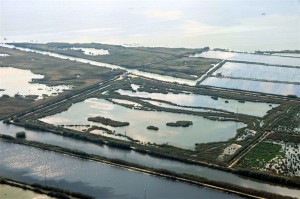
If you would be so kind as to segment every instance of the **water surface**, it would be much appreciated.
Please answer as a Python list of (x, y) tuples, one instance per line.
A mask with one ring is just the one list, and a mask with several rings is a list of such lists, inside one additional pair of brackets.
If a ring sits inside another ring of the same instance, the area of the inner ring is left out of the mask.
[(202, 82), (201, 85), (205, 85), (223, 88), (234, 89), (250, 91), (280, 95), (295, 95), (299, 97), (300, 95), (300, 85), (292, 84), (277, 83), (271, 82), (256, 81), (239, 79), (221, 78), (213, 77), (209, 77)]
[[(103, 99), (90, 98), (82, 102), (74, 104), (66, 111), (40, 119), (41, 121), (52, 124), (59, 125), (63, 125), (78, 124), (82, 125), (87, 124), (105, 127), (116, 132), (144, 142), (148, 142), (160, 144), (167, 143), (174, 146), (191, 149), (194, 149), (196, 143), (202, 143), (220, 141), (225, 141), (235, 136), (237, 128), (245, 127), (243, 123), (212, 121), (199, 116), (171, 113), (167, 112), (145, 111), (127, 108), (107, 101)], [(87, 121), (88, 117), (94, 117), (99, 116), (109, 118), (113, 120), (130, 123), (130, 125), (125, 127), (112, 127), (93, 122)], [(193, 125), (188, 127), (172, 127), (166, 126), (166, 122), (175, 122), (181, 120), (193, 121)], [(147, 127), (151, 125), (158, 127), (159, 131), (148, 130)]]
[[(266, 112), (272, 108), (278, 106), (275, 104), (271, 104), (271, 107), (269, 104), (265, 103), (251, 102), (247, 101), (244, 103), (238, 102), (238, 100), (219, 98), (216, 101), (209, 96), (204, 95), (186, 94), (176, 94), (170, 93), (166, 94), (158, 93), (134, 92), (127, 90), (122, 90), (120, 89), (116, 91), (122, 95), (125, 95), (135, 97), (149, 98), (150, 99), (162, 100), (183, 106), (204, 107), (217, 109), (224, 110), (236, 113), (236, 112), (245, 114), (250, 115), (262, 117), (266, 114)], [(224, 102), (227, 101), (228, 103)]]
[(28, 0), (24, 1), (10, 0), (1, 0), (1, 41), (4, 37), (10, 41), (67, 42), (93, 42), (131, 45), (181, 47), (188, 47), (197, 48), (207, 46), (241, 51), (299, 49), (300, 45), (299, 36), (299, 0), (272, 0), (264, 1), (258, 0), (244, 1), (228, 0), (224, 1), (196, 0), (163, 0), (159, 1), (117, 0), (104, 1), (84, 0), (71, 1), (67, 0)]
[(160, 169), (165, 169), (176, 172), (181, 173), (186, 173), (203, 177), (213, 180), (226, 182), (234, 184), (245, 187), (261, 190), (267, 190), (271, 192), (295, 197), (300, 195), (300, 191), (293, 189), (288, 189), (284, 187), (276, 186), (243, 178), (233, 174), (217, 170), (201, 166), (192, 165), (176, 161), (165, 159), (158, 158), (136, 152), (132, 150), (131, 151), (118, 149), (105, 146), (100, 146), (84, 141), (71, 138), (65, 137), (42, 131), (36, 131), (25, 129), (21, 127), (13, 125), (7, 125), (0, 122), (0, 129), (1, 133), (14, 136), (16, 132), (22, 131), (26, 131), (27, 140), (37, 141), (40, 142), (83, 151), (87, 153), (94, 154), (110, 158), (114, 158), (121, 159), (126, 161), (143, 165), (149, 167)]
[(168, 76), (162, 75), (146, 72), (140, 71), (136, 69), (128, 69), (124, 67), (116, 65), (99, 62), (94, 61), (86, 59), (69, 56), (43, 51), (36, 50), (25, 48), (20, 47), (16, 47), (12, 45), (2, 44), (0, 43), (1, 48), (2, 47), (13, 48), (24, 51), (28, 52), (32, 52), (40, 54), (46, 55), (57, 58), (70, 60), (88, 64), (95, 66), (108, 67), (106, 68), (116, 69), (120, 69), (128, 72), (132, 74), (140, 76), (158, 80), (161, 81), (169, 82), (183, 84), (194, 86), (196, 85), (197, 81), (190, 80), (179, 78)]
[(227, 77), (243, 78), (247, 78), (272, 81), (295, 82), (296, 82), (300, 84), (300, 68), (279, 67), (254, 64), (238, 63), (226, 62), (223, 66), (213, 73), (213, 75), (217, 75), (219, 73)]
[(43, 84), (38, 83), (34, 83), (34, 79), (43, 79), (44, 77), (43, 75), (35, 74), (33, 73), (29, 70), (20, 69), (11, 67), (0, 67), (0, 89), (5, 89), (2, 91), (0, 90), (0, 96), (5, 95), (3, 94), (8, 95), (12, 97), (17, 94), (20, 95), (24, 96), (33, 95), (37, 95), (37, 99), (42, 99), (44, 94), (45, 95), (49, 95), (47, 96), (56, 95), (64, 91), (65, 90), (70, 90), (71, 86), (62, 85), (58, 86), (50, 86)]
[(260, 63), (268, 64), (273, 65), (284, 65), (300, 67), (300, 58), (293, 57), (289, 57), (270, 55), (263, 55), (259, 54), (241, 53), (229, 52), (217, 51), (209, 51), (198, 54), (193, 55), (190, 57), (202, 57), (206, 58), (223, 59), (237, 61), (242, 61)]
[(31, 147), (0, 141), (0, 175), (31, 183), (37, 183), (60, 187), (60, 188), (92, 195), (98, 198), (143, 198), (146, 191), (147, 198), (198, 198), (200, 195), (207, 198), (239, 198), (239, 197), (216, 191), (178, 182), (152, 176), (137, 172), (129, 171), (121, 168), (115, 167), (100, 163), (81, 159), (52, 152), (46, 151)]

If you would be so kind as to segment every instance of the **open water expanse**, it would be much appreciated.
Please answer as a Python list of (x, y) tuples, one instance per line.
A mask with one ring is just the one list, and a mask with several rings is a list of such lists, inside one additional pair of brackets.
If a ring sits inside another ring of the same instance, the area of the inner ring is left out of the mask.
[(147, 198), (198, 198), (199, 195), (210, 198), (240, 198), (235, 196), (213, 190), (201, 188), (191, 185), (166, 179), (131, 171), (125, 169), (91, 161), (84, 160), (77, 158), (26, 146), (4, 142), (0, 140), (0, 175), (29, 183), (39, 183), (59, 187), (63, 189), (70, 190), (96, 196), (96, 198), (122, 198), (126, 199), (139, 198), (143, 198), (146, 192)]
[[(94, 154), (110, 158), (115, 158), (159, 169), (166, 169), (180, 173), (186, 173), (204, 177), (209, 179), (231, 183), (241, 186), (262, 190), (267, 190), (271, 192), (287, 195), (299, 198), (300, 192), (299, 190), (282, 187), (243, 178), (233, 174), (209, 168), (201, 166), (197, 166), (179, 162), (165, 159), (157, 158), (152, 156), (141, 154), (131, 150), (132, 151), (118, 149), (105, 146), (100, 146), (84, 141), (65, 137), (46, 132), (29, 130), (15, 125), (7, 125), (0, 122), (0, 133), (14, 136), (16, 132), (25, 131), (28, 140), (36, 141), (72, 149), (77, 149), (87, 153)], [(38, 180), (42, 181), (44, 173), (42, 169), (40, 169)], [(15, 146), (12, 144), (7, 144), (2, 147)], [(23, 176), (19, 176), (17, 172), (15, 176), (26, 178)], [(1, 172), (7, 171), (2, 169), (0, 168)], [(29, 156), (32, 160), (35, 157)], [(3, 142), (0, 142), (0, 147), (1, 147)], [(69, 156), (59, 156), (64, 158)], [(41, 168), (47, 168), (45, 165)], [(5, 149), (9, 151), (9, 148)], [(21, 165), (26, 163), (20, 163)], [(13, 176), (13, 173), (9, 174)]]
[[(202, 143), (220, 141), (225, 141), (235, 136), (237, 128), (240, 128), (246, 126), (243, 124), (230, 121), (212, 121), (199, 116), (166, 112), (150, 111), (137, 110), (124, 107), (102, 99), (91, 98), (81, 102), (74, 104), (66, 111), (40, 119), (41, 121), (56, 125), (95, 125), (104, 127), (121, 134), (126, 135), (134, 139), (146, 142), (161, 144), (167, 143), (174, 146), (190, 149), (194, 149), (196, 143)], [(95, 117), (97, 116), (104, 117), (123, 122), (129, 122), (130, 126), (120, 127), (113, 127), (99, 123), (87, 121), (89, 117)], [(193, 125), (186, 127), (171, 127), (166, 125), (166, 123), (179, 121), (181, 120), (193, 121)], [(147, 127), (152, 125), (159, 128), (159, 131), (148, 130)], [(118, 139), (123, 138), (117, 136)]]

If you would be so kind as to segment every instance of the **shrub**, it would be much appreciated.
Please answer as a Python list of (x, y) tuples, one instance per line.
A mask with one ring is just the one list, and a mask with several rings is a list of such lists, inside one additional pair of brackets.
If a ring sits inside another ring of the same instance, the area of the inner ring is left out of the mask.
[(25, 139), (26, 137), (26, 133), (24, 132), (17, 132), (16, 134), (16, 138), (18, 138)]

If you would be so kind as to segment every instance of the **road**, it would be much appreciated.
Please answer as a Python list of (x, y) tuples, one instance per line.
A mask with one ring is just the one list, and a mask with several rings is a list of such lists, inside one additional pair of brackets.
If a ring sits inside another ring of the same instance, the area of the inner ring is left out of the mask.
[(66, 102), (70, 100), (74, 99), (81, 96), (91, 94), (96, 92), (100, 90), (100, 89), (104, 89), (110, 86), (110, 83), (116, 80), (119, 76), (117, 76), (110, 79), (100, 83), (98, 83), (98, 86), (88, 89), (82, 92), (71, 96), (66, 99), (63, 99), (59, 101), (55, 101), (54, 103), (48, 104), (43, 104), (36, 107), (35, 110), (32, 111), (25, 114), (21, 116), (20, 117), (19, 114), (17, 114), (10, 117), (17, 117), (20, 119), (22, 119), (27, 118), (40, 111), (47, 110), (47, 111), (52, 110), (62, 105)]
[(251, 150), (256, 146), (262, 141), (270, 134), (272, 133), (271, 130), (270, 132), (266, 132), (263, 134), (262, 135), (258, 140), (251, 144), (250, 144), (246, 150), (247, 151), (242, 152), (228, 167), (228, 168), (232, 168), (235, 164), (239, 162), (241, 158), (242, 158)]

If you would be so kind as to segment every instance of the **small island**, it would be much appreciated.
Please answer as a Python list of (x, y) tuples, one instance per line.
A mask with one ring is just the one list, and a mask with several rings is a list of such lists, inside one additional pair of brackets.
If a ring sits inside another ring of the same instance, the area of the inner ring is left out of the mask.
[(160, 129), (158, 127), (152, 126), (148, 126), (147, 129), (152, 130), (158, 131)]
[(26, 137), (26, 133), (22, 131), (23, 132), (17, 132), (16, 134), (16, 138), (25, 139)]
[(190, 127), (188, 126), (193, 125), (193, 122), (191, 121), (178, 121), (174, 122), (170, 122), (166, 123), (167, 126), (176, 127)]
[(101, 123), (105, 125), (108, 125), (114, 127), (119, 127), (128, 126), (129, 124), (129, 122), (123, 122), (112, 120), (111, 119), (99, 116), (95, 117), (92, 117), (88, 118), (88, 121), (96, 122)]

